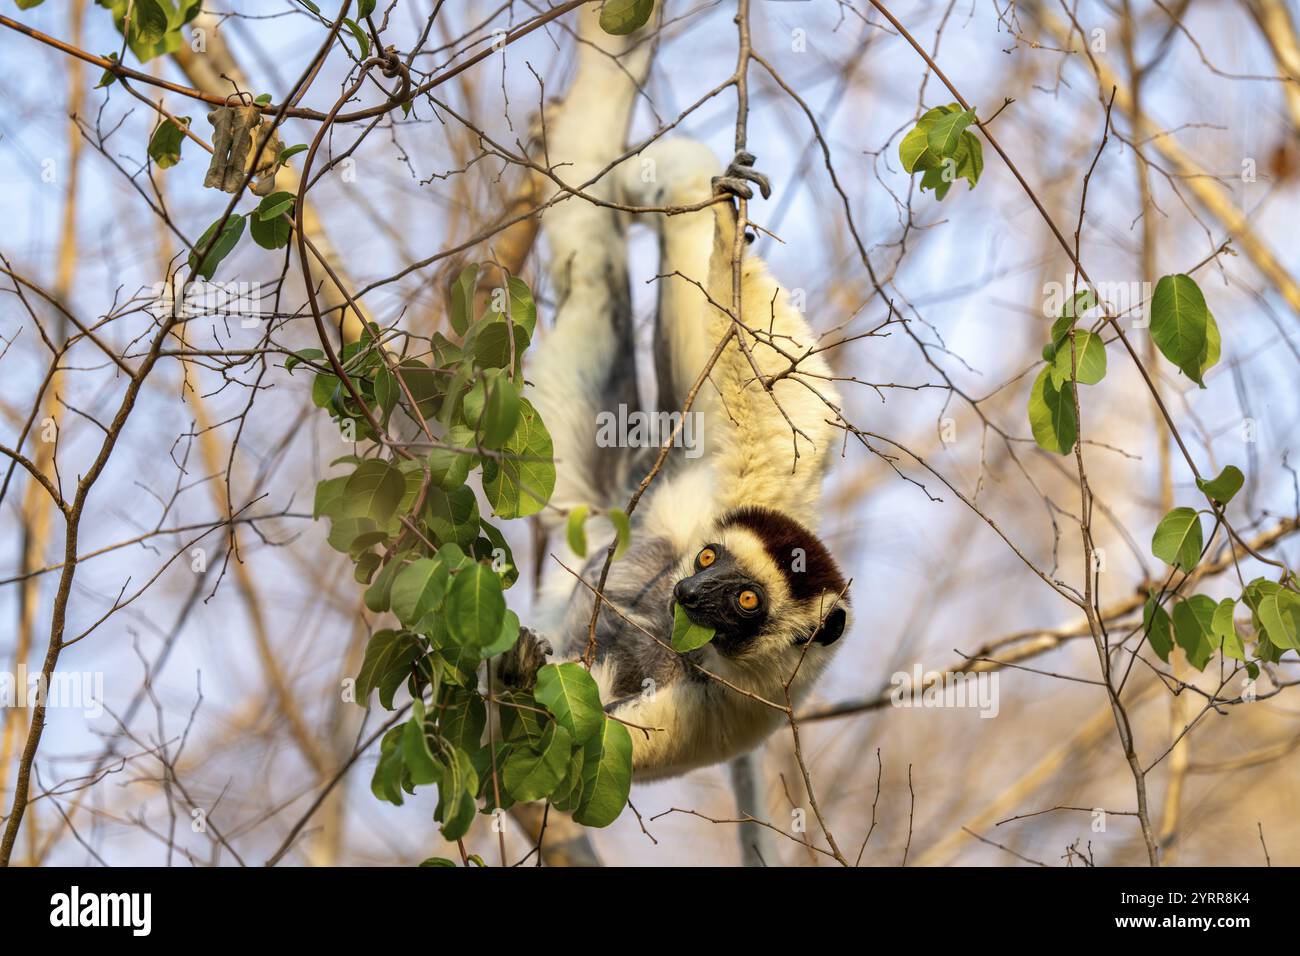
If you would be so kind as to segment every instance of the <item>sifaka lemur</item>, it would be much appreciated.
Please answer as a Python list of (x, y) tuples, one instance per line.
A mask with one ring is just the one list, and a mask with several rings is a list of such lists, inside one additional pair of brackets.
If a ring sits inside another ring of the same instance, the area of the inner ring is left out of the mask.
[[(768, 182), (752, 169), (753, 157), (741, 152), (725, 171), (707, 146), (687, 139), (660, 140), (610, 170), (623, 151), (632, 105), (648, 54), (635, 47), (618, 62), (606, 48), (579, 47), (584, 82), (547, 124), (550, 165), (571, 185), (592, 181), (582, 192), (609, 205), (570, 195), (548, 208), (542, 219), (556, 304), (554, 323), (528, 373), (530, 395), (553, 437), (558, 474), (550, 515), (577, 507), (622, 508), (654, 463), (660, 446), (615, 447), (597, 439), (599, 416), (641, 407), (624, 235), (628, 208), (690, 206), (720, 196), (712, 205), (680, 214), (642, 213), (657, 232), (661, 254), (653, 360), (658, 393), (649, 413), (679, 413), (725, 334), (736, 329), (693, 399), (704, 451), (674, 448), (633, 513), (632, 545), (610, 568), (595, 636), (593, 673), (609, 712), (633, 725), (633, 767), (637, 780), (664, 778), (738, 756), (757, 746), (787, 719), (772, 703), (799, 702), (824, 670), (851, 617), (844, 577), (816, 533), (823, 476), (837, 442), (833, 411), (840, 399), (806, 320), (757, 256), (745, 254), (740, 267), (741, 326), (732, 322), (733, 252), (738, 221), (733, 196), (750, 198), (752, 182), (767, 196)], [(527, 632), (505, 670), (525, 683), (550, 649), (567, 660), (583, 657), (605, 549), (596, 547), (586, 562), (566, 550), (558, 555), (585, 583), (548, 557), (535, 634)], [(710, 644), (682, 654), (671, 649), (675, 602), (693, 622), (717, 631)]]

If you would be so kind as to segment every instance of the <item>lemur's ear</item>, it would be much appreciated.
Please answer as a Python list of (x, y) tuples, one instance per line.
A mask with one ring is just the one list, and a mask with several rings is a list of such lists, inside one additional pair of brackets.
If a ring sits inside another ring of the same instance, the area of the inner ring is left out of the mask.
[(824, 646), (832, 645), (842, 636), (846, 625), (847, 615), (844, 607), (837, 605), (826, 617), (821, 627), (813, 636), (814, 641)]

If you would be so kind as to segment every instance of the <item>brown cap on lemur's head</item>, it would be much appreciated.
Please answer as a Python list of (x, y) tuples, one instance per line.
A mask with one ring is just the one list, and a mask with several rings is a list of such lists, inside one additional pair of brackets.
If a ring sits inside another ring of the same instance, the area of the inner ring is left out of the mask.
[(847, 583), (825, 545), (809, 529), (777, 510), (748, 506), (725, 514), (720, 520), (712, 539), (695, 556), (693, 573), (679, 581), (674, 589), (674, 598), (692, 620), (717, 631), (712, 645), (728, 656), (738, 657), (757, 650), (773, 650), (772, 645), (834, 644), (846, 630), (848, 614)]

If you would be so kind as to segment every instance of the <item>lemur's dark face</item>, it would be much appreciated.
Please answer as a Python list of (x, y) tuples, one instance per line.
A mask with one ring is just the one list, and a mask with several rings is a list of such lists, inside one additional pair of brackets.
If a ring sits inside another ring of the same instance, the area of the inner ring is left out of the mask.
[(695, 557), (693, 574), (679, 581), (674, 588), (674, 600), (696, 624), (714, 629), (716, 633), (713, 644), (725, 653), (740, 650), (760, 633), (769, 616), (769, 598), (765, 589), (735, 556), (717, 542), (703, 547)]
[(784, 514), (766, 508), (744, 508), (723, 516), (709, 542), (695, 554), (692, 573), (677, 582), (673, 598), (693, 622), (716, 631), (711, 646), (724, 655), (757, 660), (811, 643), (825, 647), (837, 642), (847, 628), (847, 584), (824, 545), (812, 533)]

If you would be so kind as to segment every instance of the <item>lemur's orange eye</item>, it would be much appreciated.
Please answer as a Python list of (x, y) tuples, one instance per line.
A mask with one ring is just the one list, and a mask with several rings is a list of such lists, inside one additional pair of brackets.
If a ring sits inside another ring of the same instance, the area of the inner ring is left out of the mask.
[(738, 601), (741, 608), (747, 611), (755, 610), (759, 604), (759, 596), (754, 590), (746, 589), (739, 594)]
[(715, 550), (709, 547), (706, 547), (700, 551), (697, 557), (697, 562), (700, 567), (706, 568), (715, 563), (717, 556)]

